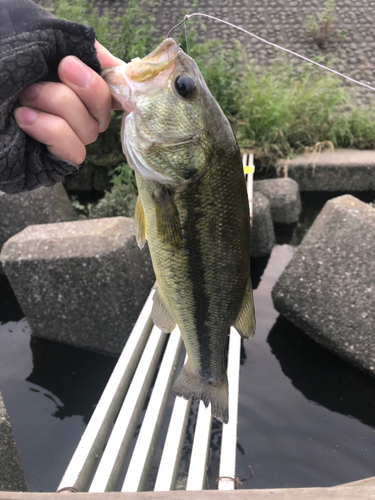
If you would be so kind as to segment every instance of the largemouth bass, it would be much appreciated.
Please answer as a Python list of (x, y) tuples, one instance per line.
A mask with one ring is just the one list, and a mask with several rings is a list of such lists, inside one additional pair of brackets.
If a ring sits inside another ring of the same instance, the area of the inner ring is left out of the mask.
[(212, 414), (224, 423), (228, 423), (228, 386), (225, 361), (229, 329), (233, 324), (244, 340), (254, 335), (255, 321), (250, 272), (250, 230), (248, 201), (239, 149), (230, 125), (208, 88), (194, 60), (182, 51), (173, 39), (168, 38), (148, 56), (114, 68), (104, 70), (103, 75), (111, 90), (113, 96), (125, 110), (122, 128), (123, 147), (129, 165), (134, 169), (139, 193), (135, 215), (138, 243), (141, 248), (147, 239), (157, 280), (152, 315), (155, 324), (164, 331), (169, 332), (178, 324), (189, 357), (175, 382), (172, 392), (187, 399), (193, 397), (211, 405)]

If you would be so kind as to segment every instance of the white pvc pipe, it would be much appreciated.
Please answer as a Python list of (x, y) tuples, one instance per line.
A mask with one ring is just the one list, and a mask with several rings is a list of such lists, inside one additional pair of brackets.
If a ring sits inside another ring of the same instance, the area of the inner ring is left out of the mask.
[(63, 477), (57, 490), (64, 488), (74, 488), (79, 491), (86, 491), (93, 472), (107, 440), (135, 370), (152, 327), (151, 313), (154, 290), (152, 290), (137, 320), (119, 359), (103, 393), (91, 418)]
[(152, 331), (136, 371), (113, 429), (89, 490), (89, 492), (97, 492), (114, 491), (120, 476), (122, 469), (134, 432), (151, 384), (167, 337), (168, 336), (155, 326)]
[(211, 406), (210, 403), (206, 409), (203, 402), (200, 400), (197, 420), (194, 437), (187, 482), (186, 490), (203, 490), (208, 456), (212, 421)]
[(170, 336), (146, 412), (138, 438), (121, 491), (132, 492), (141, 491), (146, 483), (148, 469), (151, 464), (163, 417), (170, 392), (179, 355), (182, 345), (182, 339), (177, 327), (170, 335)]
[(241, 338), (237, 331), (232, 326), (230, 336), (228, 359), (228, 367), (229, 397), (229, 420), (227, 424), (223, 424), (223, 429), (221, 447), (220, 464), (218, 488), (220, 490), (231, 490), (235, 489), (236, 447), (237, 449), (237, 428), (238, 408), (239, 386), (240, 360)]
[[(181, 397), (176, 397), (166, 438), (155, 484), (154, 491), (168, 491), (174, 489), (177, 477), (181, 456), (191, 405), (192, 399), (186, 400)], [(185, 364), (188, 357), (185, 357)]]

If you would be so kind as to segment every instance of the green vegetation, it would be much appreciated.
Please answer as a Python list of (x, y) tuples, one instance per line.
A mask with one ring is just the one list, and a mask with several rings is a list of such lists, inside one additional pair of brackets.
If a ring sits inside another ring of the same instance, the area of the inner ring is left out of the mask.
[[(342, 85), (341, 80), (310, 64), (293, 65), (280, 58), (267, 68), (261, 68), (255, 64), (247, 64), (245, 55), (239, 46), (230, 51), (224, 48), (222, 42), (216, 39), (200, 44), (192, 24), (188, 24), (189, 53), (197, 62), (210, 89), (231, 122), (241, 147), (254, 151), (257, 162), (266, 166), (274, 164), (277, 159), (289, 157), (321, 142), (330, 141), (334, 147), (350, 147), (362, 149), (375, 147), (375, 109), (361, 104), (352, 97), (353, 90), (348, 91)], [(107, 12), (99, 16), (97, 9), (93, 9), (88, 0), (56, 0), (54, 12), (57, 16), (91, 25), (95, 28), (98, 40), (117, 56), (127, 61), (135, 57), (142, 57), (153, 49), (159, 41), (153, 37), (153, 19), (149, 13), (152, 0), (135, 1), (130, 0), (125, 15), (113, 20)], [(108, 131), (101, 135), (98, 141), (88, 148), (88, 161), (99, 166), (106, 166), (111, 173), (114, 186), (127, 185), (135, 195), (136, 191), (133, 172), (125, 164), (119, 137), (121, 113), (114, 112)], [(335, 6), (334, 0), (327, 0), (323, 12), (310, 21), (311, 34), (321, 37), (323, 44), (332, 31)], [(185, 50), (185, 39), (182, 35), (178, 41)]]
[(112, 176), (112, 181), (114, 185), (129, 184), (133, 186), (134, 190), (137, 190), (137, 188), (133, 170), (124, 162), (119, 165), (112, 171), (110, 173)]
[(137, 194), (132, 183), (124, 184), (115, 185), (110, 192), (106, 192), (104, 197), (95, 205), (90, 209), (89, 216), (95, 218), (121, 216), (133, 217), (135, 209)]
[(329, 38), (332, 36), (333, 32), (334, 17), (336, 6), (334, 0), (326, 0), (323, 9), (320, 13), (311, 14), (305, 19), (304, 26), (308, 37), (312, 39), (313, 43), (317, 44), (319, 48), (323, 49), (325, 48)]
[(129, 0), (126, 10), (124, 15), (115, 19), (111, 17), (110, 12), (106, 12), (100, 16), (97, 8), (93, 8), (89, 0), (57, 0), (54, 2), (53, 12), (56, 16), (64, 19), (77, 22), (91, 26), (95, 29), (97, 40), (107, 48), (116, 56), (126, 61), (130, 61), (133, 57), (143, 57), (153, 49), (154, 18), (149, 14), (147, 14), (147, 8), (154, 2), (150, 0), (139, 1), (135, 0)]
[(242, 147), (255, 150), (256, 157), (266, 164), (272, 163), (278, 158), (285, 158), (313, 146), (318, 142), (330, 141), (334, 147), (371, 148), (375, 147), (375, 135), (374, 108), (366, 107), (353, 98), (345, 88), (340, 85), (340, 80), (310, 64), (303, 64), (297, 74), (289, 63), (276, 61), (270, 68), (256, 71), (255, 66), (248, 66), (243, 82), (236, 127), (238, 140)]

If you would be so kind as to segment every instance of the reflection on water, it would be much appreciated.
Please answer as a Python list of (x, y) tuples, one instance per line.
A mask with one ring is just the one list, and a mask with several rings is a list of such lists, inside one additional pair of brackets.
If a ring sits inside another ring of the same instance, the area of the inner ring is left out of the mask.
[(303, 393), (306, 398), (317, 403), (334, 412), (353, 417), (366, 424), (375, 428), (375, 381), (367, 375), (325, 349), (284, 318), (279, 317), (268, 335), (267, 341), (281, 366), (282, 371), (291, 381), (294, 387)]
[(62, 419), (76, 415), (82, 415), (83, 421), (87, 424), (104, 388), (105, 384), (117, 362), (117, 358), (59, 343), (31, 336), (30, 344), (33, 361), (33, 370), (25, 380), (46, 390), (57, 397), (59, 401), (56, 405), (56, 410), (52, 416)]

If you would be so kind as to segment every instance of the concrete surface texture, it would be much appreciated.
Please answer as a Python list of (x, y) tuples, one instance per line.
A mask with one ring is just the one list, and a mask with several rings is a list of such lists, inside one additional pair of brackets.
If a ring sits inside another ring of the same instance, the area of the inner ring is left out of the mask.
[(298, 248), (289, 264), (273, 288), (272, 295), (275, 308), (284, 316), (308, 334), (315, 340), (338, 355), (375, 377), (375, 339), (374, 335), (375, 313), (375, 303), (374, 299), (375, 285), (374, 247), (375, 235), (375, 209), (350, 195), (345, 195), (328, 201)]
[[(259, 490), (253, 489), (241, 489), (230, 491), (207, 490), (199, 491), (175, 491), (157, 492), (153, 491), (132, 493), (122, 492), (90, 493), (74, 493), (75, 500), (246, 500), (272, 500), (270, 499), (280, 500), (375, 500), (375, 491), (373, 487), (369, 486), (344, 486), (325, 488), (305, 488), (263, 489)], [(58, 500), (71, 497), (71, 493), (13, 493), (5, 494), (0, 492), (0, 500)]]
[(22, 230), (29, 225), (50, 223), (55, 222), (69, 221), (77, 219), (77, 215), (62, 184), (60, 184), (47, 188), (41, 188), (36, 190), (15, 195), (8, 195), (0, 192), (0, 250), (4, 243), (12, 236)]
[(20, 491), (24, 492), (28, 490), (26, 482), (17, 454), (15, 443), (12, 434), (9, 420), (3, 400), (0, 392), (0, 491)]
[(270, 254), (275, 243), (275, 236), (271, 214), (270, 203), (266, 196), (258, 192), (254, 192), (253, 199), (253, 221), (251, 231), (250, 256), (253, 257), (262, 257)]
[(299, 191), (298, 183), (290, 178), (281, 178), (279, 179), (269, 179), (254, 182), (254, 191), (262, 193), (263, 195), (267, 197), (270, 203), (271, 214), (273, 222), (289, 224), (297, 222), (301, 211), (301, 201)]
[(327, 151), (311, 154), (311, 153), (300, 155), (291, 160), (280, 160), (277, 171), (280, 175), (284, 175), (285, 167), (287, 170), (287, 175), (297, 182), (301, 191), (366, 191), (375, 190), (375, 152), (371, 151), (347, 150), (337, 150), (333, 152)]
[(154, 275), (148, 249), (139, 250), (136, 242), (134, 220), (123, 217), (109, 218), (30, 226), (7, 241), (0, 256), (6, 274), (34, 334), (38, 336), (110, 353), (120, 353), (154, 282)]

